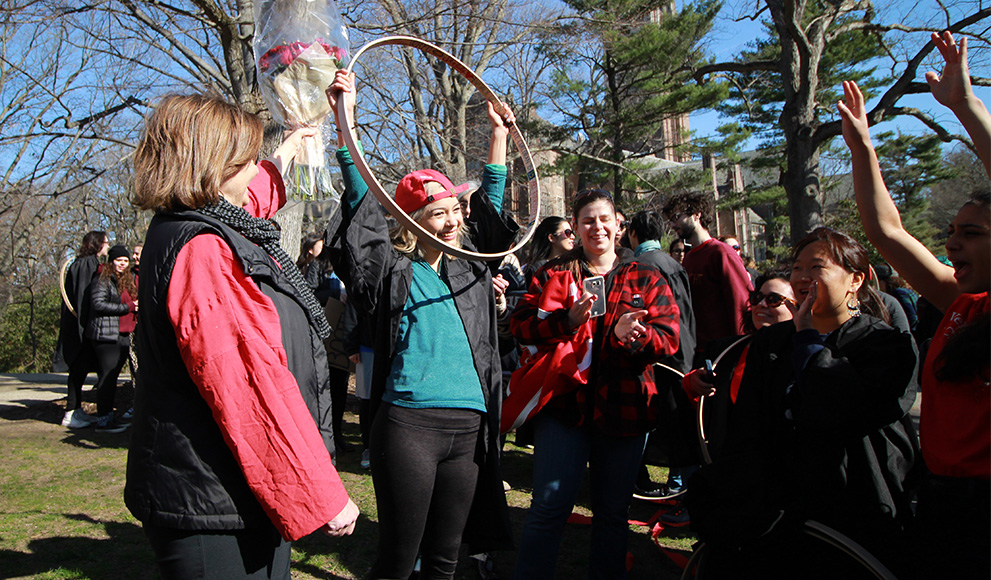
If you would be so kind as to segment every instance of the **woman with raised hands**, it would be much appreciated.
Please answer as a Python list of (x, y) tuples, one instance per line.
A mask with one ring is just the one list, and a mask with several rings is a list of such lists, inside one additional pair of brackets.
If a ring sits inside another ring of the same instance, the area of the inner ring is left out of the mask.
[(163, 578), (290, 578), (291, 542), (318, 530), (334, 537), (352, 533), (358, 513), (332, 463), (333, 435), (328, 428), (330, 412), (326, 353), (321, 339), (330, 333), (321, 307), (291, 259), (279, 245), (280, 233), (269, 220), (287, 200), (281, 172), (310, 130), (297, 130), (276, 150), (272, 159), (256, 163), (263, 137), (263, 121), (218, 97), (199, 95), (169, 95), (160, 100), (147, 118), (134, 155), (134, 206), (155, 212), (143, 246), (136, 345), (140, 357), (124, 498), (131, 513), (142, 523)]
[[(367, 195), (368, 187), (355, 169), (352, 155), (340, 137), (337, 155), (345, 185), (339, 228), (327, 233), (336, 271), (348, 288), (349, 301), (368, 314), (374, 328), (372, 383), (373, 420), (370, 441), (370, 459), (379, 517), (379, 549), (368, 578), (409, 578), (420, 552), (422, 578), (453, 578), (462, 541), (470, 545), (473, 553), (511, 547), (511, 534), (501, 472), (499, 427), (502, 387), (496, 324), (496, 304), (490, 264), (450, 257), (401, 225), (390, 232), (381, 205)], [(428, 232), (447, 243), (491, 254), (509, 248), (519, 227), (501, 212), (506, 176), (506, 145), (513, 114), (501, 117), (489, 103), (487, 112), (493, 135), (480, 189), (470, 196), (470, 219), (464, 220), (457, 189), (445, 175), (432, 169), (416, 170), (401, 179), (394, 194), (397, 205)], [(354, 119), (355, 92), (354, 75), (340, 70), (327, 93), (340, 131), (348, 130), (337, 115), (341, 99)]]
[[(511, 330), (520, 343), (536, 352), (533, 366), (515, 372), (508, 397), (535, 397), (541, 404), (532, 420), (534, 427), (534, 481), (531, 505), (524, 524), (513, 579), (553, 579), (563, 529), (575, 502), (585, 469), (589, 466), (593, 517), (589, 558), (589, 578), (626, 579), (628, 512), (648, 432), (656, 423), (660, 401), (654, 379), (654, 364), (679, 350), (679, 309), (663, 276), (654, 267), (619, 260), (616, 249), (617, 215), (611, 194), (596, 188), (576, 193), (572, 216), (582, 245), (549, 262), (539, 271), (511, 317)], [(582, 291), (584, 280), (595, 277), (601, 282), (602, 296)], [(602, 307), (603, 315), (592, 317), (593, 306)], [(539, 396), (541, 392), (552, 393), (549, 401)]]
[[(851, 152), (856, 201), (868, 239), (910, 285), (945, 314), (932, 342), (923, 367), (920, 435), (924, 459), (930, 473), (920, 488), (914, 535), (920, 546), (914, 551), (923, 561), (916, 568), (922, 577), (989, 577), (988, 547), (991, 536), (991, 367), (988, 354), (991, 349), (991, 329), (988, 292), (991, 287), (991, 206), (988, 188), (973, 193), (950, 224), (945, 249), (952, 267), (942, 264), (925, 246), (905, 230), (897, 208), (883, 181), (876, 153), (871, 142), (863, 94), (854, 82), (844, 82), (845, 99), (837, 105), (842, 118), (844, 138)], [(967, 66), (966, 38), (957, 45), (949, 31), (931, 37), (946, 62), (941, 76), (932, 71), (925, 74), (935, 98), (954, 112), (969, 133), (984, 164), (991, 175), (991, 117), (983, 103), (972, 93)]]

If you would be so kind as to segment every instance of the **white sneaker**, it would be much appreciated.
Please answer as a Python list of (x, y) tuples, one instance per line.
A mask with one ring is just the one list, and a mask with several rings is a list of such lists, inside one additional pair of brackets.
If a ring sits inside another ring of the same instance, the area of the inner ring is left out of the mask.
[(76, 429), (89, 427), (98, 420), (97, 417), (87, 414), (81, 409), (75, 409), (75, 410), (65, 412), (62, 422), (62, 426), (71, 429)]
[(370, 449), (366, 449), (362, 453), (360, 464), (363, 469), (370, 469)]

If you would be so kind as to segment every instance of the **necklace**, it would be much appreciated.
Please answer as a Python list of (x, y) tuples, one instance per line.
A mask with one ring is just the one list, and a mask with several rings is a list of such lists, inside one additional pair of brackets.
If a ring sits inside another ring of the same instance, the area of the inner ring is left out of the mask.
[(587, 264), (590, 271), (591, 271), (595, 274), (601, 276), (603, 276), (611, 270), (611, 267), (607, 268), (605, 272), (603, 272), (599, 271), (597, 267), (589, 261)]

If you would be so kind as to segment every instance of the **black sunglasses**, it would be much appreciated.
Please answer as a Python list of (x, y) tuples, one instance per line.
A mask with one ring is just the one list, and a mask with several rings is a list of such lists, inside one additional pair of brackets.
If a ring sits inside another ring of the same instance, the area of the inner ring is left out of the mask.
[(574, 231), (571, 229), (565, 229), (558, 233), (559, 236), (563, 234), (563, 237), (571, 237), (574, 235)]
[(751, 306), (756, 306), (763, 302), (770, 308), (775, 308), (786, 302), (791, 304), (797, 306), (797, 302), (792, 299), (775, 292), (764, 294), (757, 290), (750, 292), (750, 302)]

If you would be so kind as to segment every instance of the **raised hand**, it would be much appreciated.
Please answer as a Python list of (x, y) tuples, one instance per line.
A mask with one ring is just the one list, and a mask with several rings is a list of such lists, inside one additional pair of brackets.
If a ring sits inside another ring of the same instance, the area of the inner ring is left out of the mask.
[(328, 99), (339, 128), (341, 120), (337, 119), (337, 107), (338, 99), (344, 98), (352, 119), (354, 119), (354, 113), (356, 92), (355, 87), (355, 76), (353, 72), (349, 73), (344, 70), (337, 70), (334, 81), (326, 92)]
[(842, 119), (842, 130), (845, 142), (852, 149), (860, 145), (870, 145), (870, 136), (869, 125), (866, 114), (864, 97), (857, 84), (852, 81), (843, 81), (844, 95), (844, 101), (838, 101), (837, 106)]
[(958, 45), (949, 31), (945, 31), (942, 35), (933, 32), (931, 36), (933, 42), (943, 57), (945, 62), (942, 75), (930, 70), (925, 76), (934, 97), (940, 103), (952, 109), (965, 103), (966, 99), (974, 94), (970, 81), (969, 70), (967, 59), (967, 39), (963, 37)]

